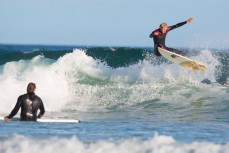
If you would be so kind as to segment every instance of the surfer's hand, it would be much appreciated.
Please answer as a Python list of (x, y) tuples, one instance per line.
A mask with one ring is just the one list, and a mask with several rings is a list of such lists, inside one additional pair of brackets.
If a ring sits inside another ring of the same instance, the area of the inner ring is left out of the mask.
[(4, 121), (6, 121), (10, 120), (10, 117), (9, 119), (7, 115), (5, 118), (4, 116)]
[(191, 23), (193, 20), (192, 16), (191, 19), (190, 17), (187, 21), (187, 23)]

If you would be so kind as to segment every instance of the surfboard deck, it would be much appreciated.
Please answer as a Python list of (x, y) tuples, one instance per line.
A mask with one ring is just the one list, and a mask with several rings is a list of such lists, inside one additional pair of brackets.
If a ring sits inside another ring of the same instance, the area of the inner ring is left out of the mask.
[[(61, 118), (40, 118), (36, 120), (38, 121), (37, 122), (53, 123), (78, 123), (81, 121), (76, 119)], [(6, 121), (6, 122), (10, 121), (8, 122), (16, 121), (20, 121), (20, 118), (18, 117), (14, 117), (10, 120)], [(4, 121), (4, 117), (0, 117), (0, 121)]]
[(196, 61), (181, 55), (167, 50), (162, 48), (158, 47), (158, 51), (159, 51), (161, 55), (170, 61), (180, 65), (186, 68), (193, 70), (195, 73), (198, 70), (202, 70), (200, 71), (204, 72), (206, 71), (206, 67), (202, 64)]

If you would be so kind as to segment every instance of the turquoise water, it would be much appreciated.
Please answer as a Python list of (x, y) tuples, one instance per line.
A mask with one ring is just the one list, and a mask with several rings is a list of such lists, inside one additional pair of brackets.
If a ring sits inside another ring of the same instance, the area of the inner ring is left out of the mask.
[[(14, 122), (0, 122), (0, 152), (6, 153), (17, 152), (117, 152), (216, 152), (229, 152), (229, 87), (222, 84), (228, 76), (228, 54), (226, 50), (203, 49), (197, 50), (185, 49), (190, 57), (205, 64), (207, 68), (206, 73), (199, 72), (195, 73), (167, 61), (161, 57), (155, 57), (150, 48), (117, 48), (99, 47), (99, 48), (51, 46), (11, 46), (1, 45), (0, 72), (0, 116), (7, 116), (14, 106), (18, 96), (25, 93), (28, 82), (35, 82), (37, 86), (36, 94), (43, 99), (46, 110), (45, 116), (54, 118), (63, 117), (81, 119), (81, 123), (73, 124)], [(208, 84), (202, 82), (208, 79)]]

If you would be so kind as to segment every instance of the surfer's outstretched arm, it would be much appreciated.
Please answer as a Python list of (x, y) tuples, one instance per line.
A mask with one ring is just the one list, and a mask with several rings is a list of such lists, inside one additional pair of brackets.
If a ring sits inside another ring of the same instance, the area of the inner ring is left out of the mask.
[(178, 23), (175, 25), (169, 27), (169, 31), (173, 30), (174, 29), (182, 26), (186, 24), (186, 23), (190, 23), (194, 20), (193, 19), (192, 17), (190, 18), (186, 21)]

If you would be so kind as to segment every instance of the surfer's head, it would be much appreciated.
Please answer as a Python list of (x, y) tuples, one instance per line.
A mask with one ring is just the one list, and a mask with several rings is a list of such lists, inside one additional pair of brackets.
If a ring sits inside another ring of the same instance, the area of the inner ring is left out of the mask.
[(167, 23), (163, 22), (164, 23), (161, 23), (159, 27), (162, 32), (165, 33), (167, 31), (168, 27)]
[(35, 83), (30, 82), (27, 87), (27, 93), (34, 93), (36, 88), (36, 87)]

